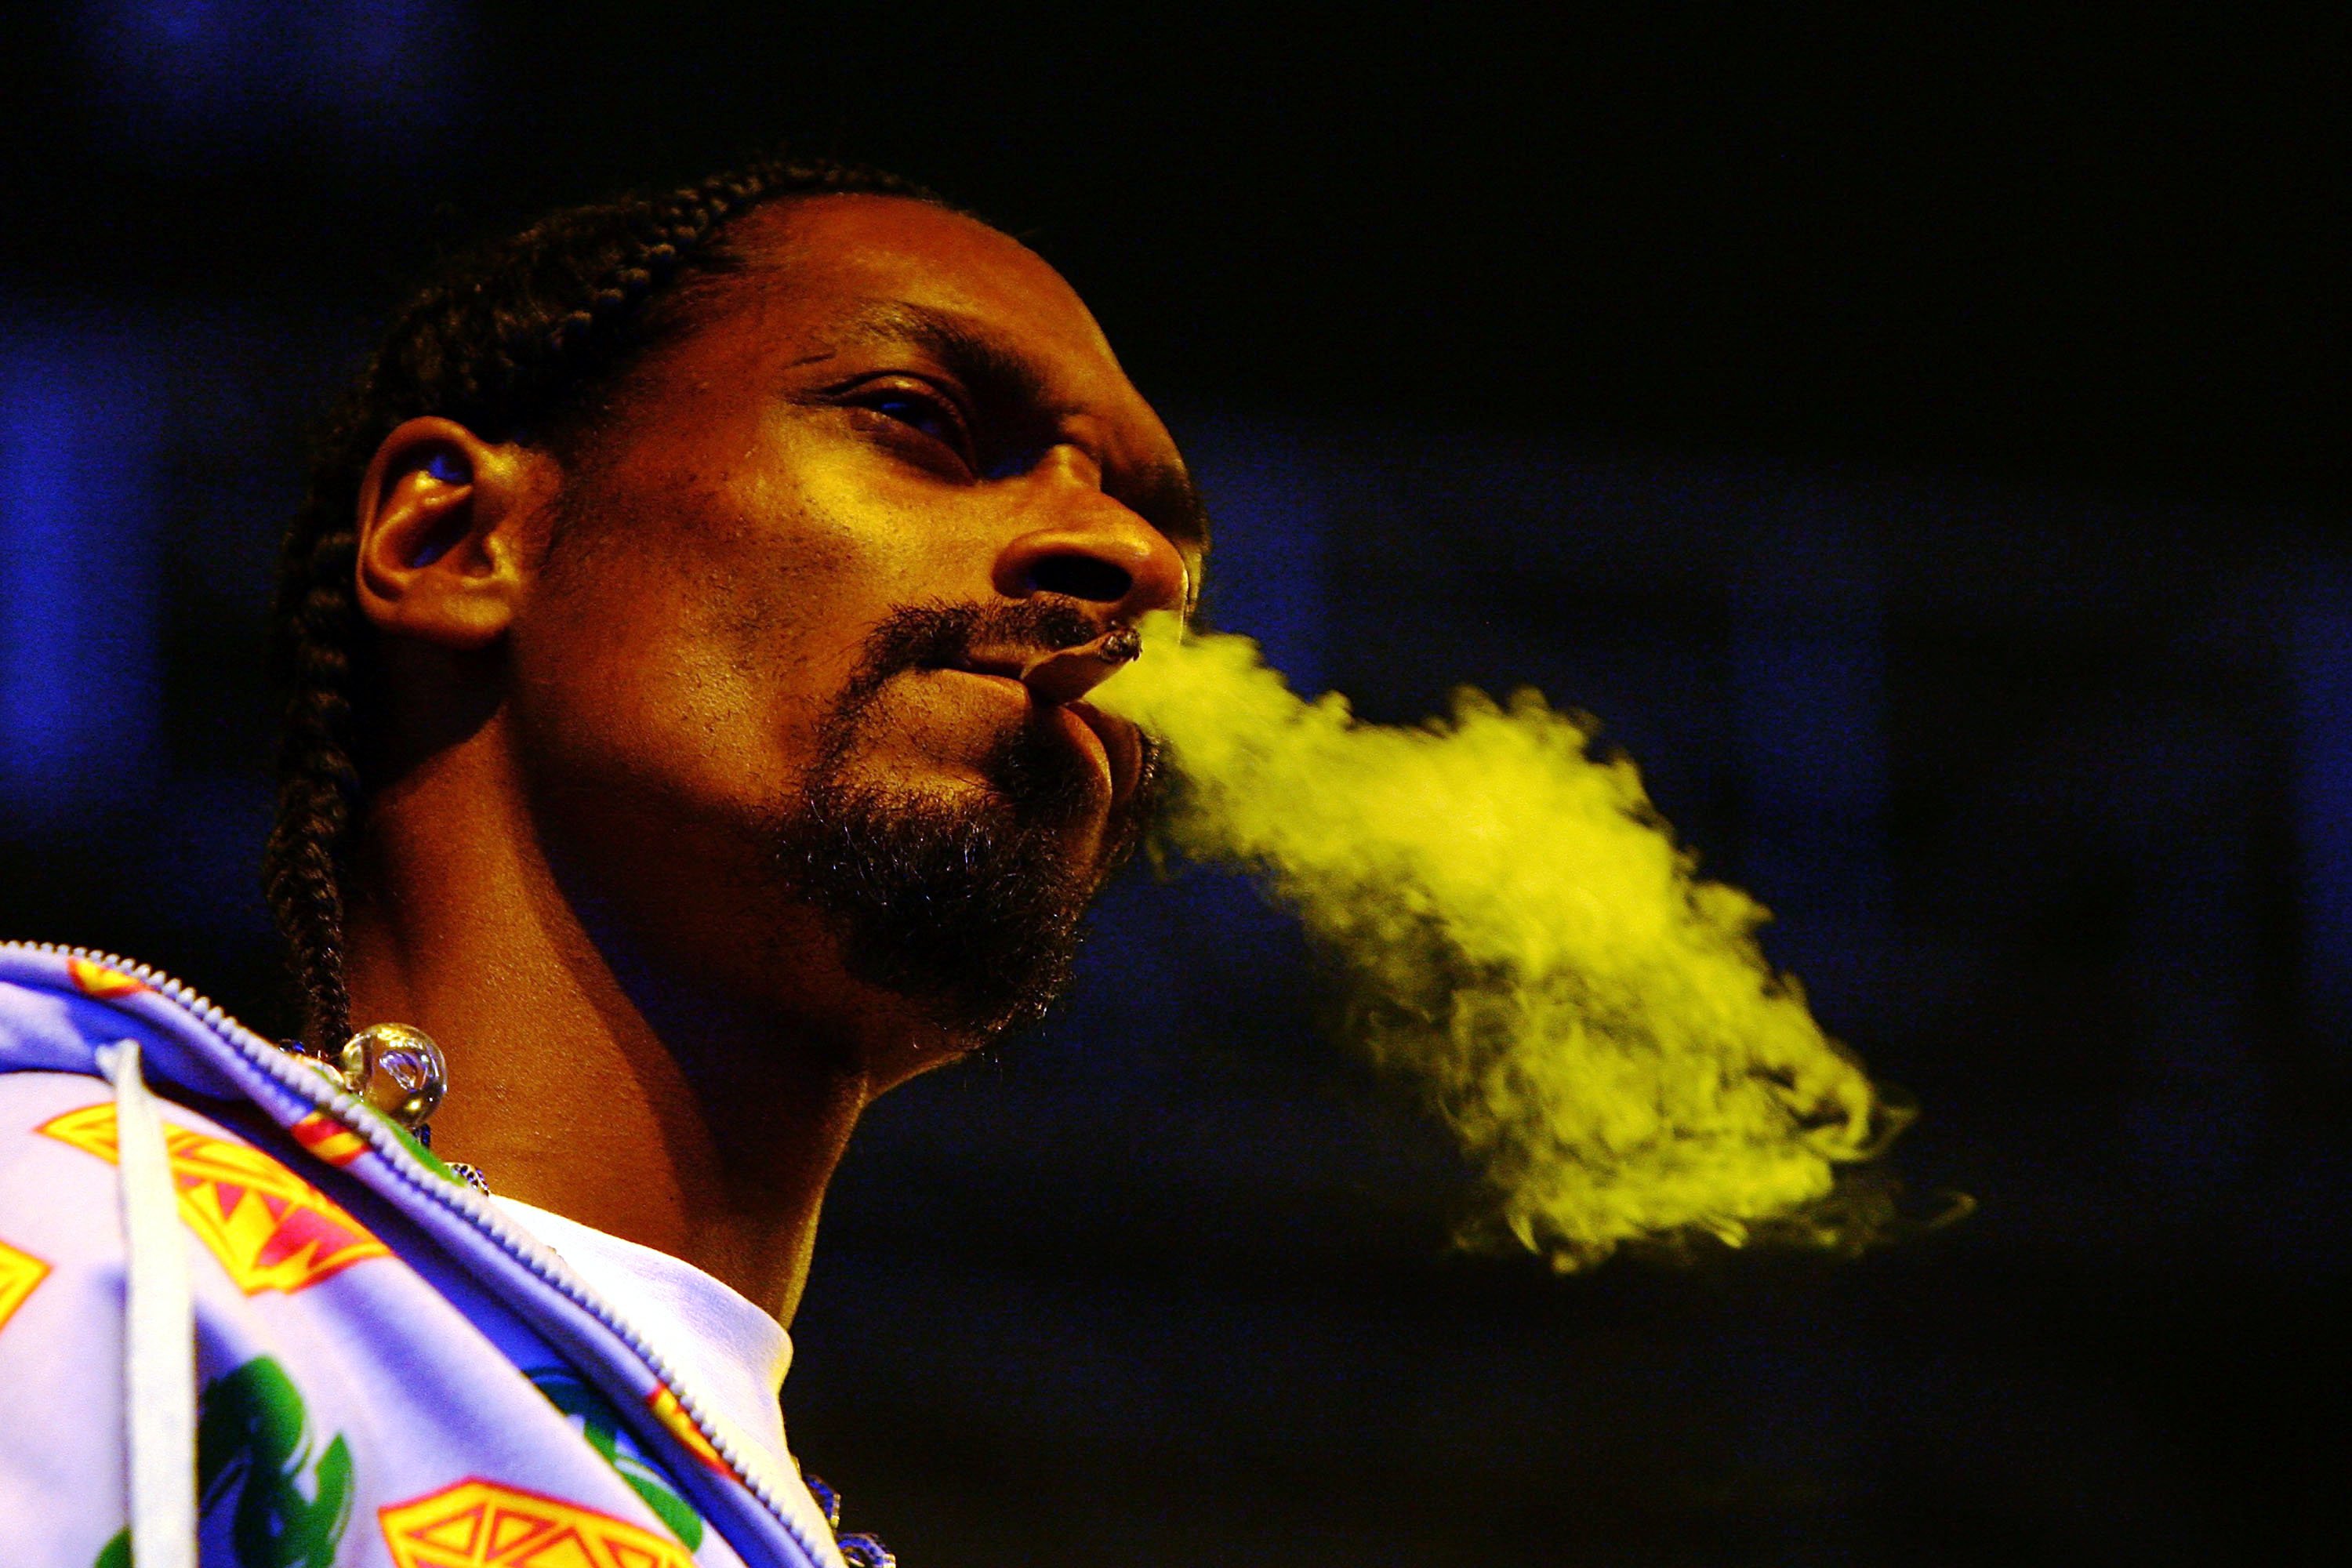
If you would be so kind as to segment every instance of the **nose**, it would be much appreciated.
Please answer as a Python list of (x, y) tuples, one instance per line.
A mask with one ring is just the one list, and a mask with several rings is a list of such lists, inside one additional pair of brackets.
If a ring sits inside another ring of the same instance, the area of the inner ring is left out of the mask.
[(1041, 595), (1061, 595), (1101, 608), (1109, 621), (1130, 622), (1151, 609), (1181, 607), (1190, 584), (1184, 557), (1163, 533), (1101, 489), (1087, 460), (1061, 447), (1034, 476), (1050, 489), (1054, 501), (1041, 511), (1047, 519), (1016, 535), (1001, 551), (992, 571), (993, 587), (1007, 597), (1026, 599)]

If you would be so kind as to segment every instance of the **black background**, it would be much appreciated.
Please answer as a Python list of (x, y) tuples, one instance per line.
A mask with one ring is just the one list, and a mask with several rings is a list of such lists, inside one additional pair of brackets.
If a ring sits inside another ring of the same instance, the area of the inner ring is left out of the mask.
[(1528, 683), (1601, 714), (1710, 867), (1764, 897), (1825, 1021), (1927, 1107), (1897, 1159), (1916, 1189), (1966, 1189), (1983, 1210), (1945, 1235), (1857, 1262), (1742, 1258), (1568, 1278), (1445, 1248), (1463, 1183), (1434, 1137), (1318, 1033), (1315, 970), (1282, 918), (1215, 877), (1116, 890), (1081, 994), (1040, 1034), (878, 1107), (830, 1208), (785, 1403), (797, 1449), (914, 1568), (986, 1563), (1979, 1563), (2291, 1562), (2333, 1524), (2345, 1377), (2347, 1096), (2344, 807), (2352, 814), (2346, 372), (2345, 30), (2231, 8), (1880, 7), (945, 10), (109, 1), (17, 19), (5, 62), (0, 347), (36, 369), (101, 343), (79, 437), (145, 499), (139, 551), (78, 568), (136, 606), (151, 678), (112, 692), (138, 765), (0, 817), (0, 914), (10, 931), (157, 961), (266, 1025), (280, 1003), (249, 866), (266, 813), (262, 609), (274, 534), (299, 493), (303, 432), (401, 289), (438, 249), (559, 202), (702, 173), (782, 139), (900, 168), (1021, 234), (1070, 276), (1192, 450), (1223, 527), (1211, 605), (1294, 670), (1391, 721), (1430, 712), (1454, 682)]

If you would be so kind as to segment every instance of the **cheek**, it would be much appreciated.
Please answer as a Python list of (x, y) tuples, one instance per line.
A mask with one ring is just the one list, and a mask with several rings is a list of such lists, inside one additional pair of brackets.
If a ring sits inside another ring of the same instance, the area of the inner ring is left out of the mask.
[(908, 588), (904, 527), (847, 526), (803, 485), (739, 479), (697, 494), (677, 478), (636, 490), (693, 499), (656, 514), (614, 501), (590, 541), (545, 575), (513, 637), (515, 722), (532, 755), (558, 778), (616, 788), (642, 810), (651, 797), (671, 797), (676, 807), (723, 815), (764, 814), (796, 793), (815, 749), (819, 722), (855, 673), (865, 633)]
[(682, 572), (610, 572), (549, 604), (536, 604), (514, 637), (513, 722), (530, 758), (547, 776), (627, 795), (641, 810), (651, 797), (668, 797), (680, 808), (733, 813), (781, 798), (793, 789), (822, 704), (811, 694), (831, 689), (837, 678), (818, 638), (761, 580), (768, 573), (715, 565)]
[(635, 810), (661, 796), (716, 802), (729, 795), (756, 797), (773, 790), (789, 766), (789, 739), (762, 715), (760, 684), (728, 657), (710, 628), (680, 622), (657, 597), (583, 607), (591, 613), (546, 617), (517, 641), (512, 721), (527, 763), (541, 778), (587, 799), (604, 794), (627, 798)]
[[(515, 637), (516, 719), (533, 751), (569, 779), (617, 786), (642, 805), (658, 795), (698, 814), (763, 816), (796, 795), (818, 748), (820, 725), (856, 672), (869, 630), (901, 605), (982, 599), (992, 592), (983, 520), (857, 444), (825, 440), (781, 418), (746, 434), (731, 460), (691, 463), (686, 439), (652, 449), (644, 463), (601, 478), (593, 512), (546, 574)], [(912, 765), (925, 755), (958, 773), (982, 758), (972, 736), (997, 729), (982, 694), (890, 690), (859, 736), (873, 763)]]

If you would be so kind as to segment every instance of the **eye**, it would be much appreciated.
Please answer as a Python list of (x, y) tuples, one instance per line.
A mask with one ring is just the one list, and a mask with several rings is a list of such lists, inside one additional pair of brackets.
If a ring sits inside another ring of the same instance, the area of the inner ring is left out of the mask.
[(898, 381), (861, 389), (845, 399), (851, 406), (879, 417), (895, 433), (912, 433), (949, 448), (969, 468), (976, 460), (970, 431), (962, 411), (942, 392), (919, 384)]

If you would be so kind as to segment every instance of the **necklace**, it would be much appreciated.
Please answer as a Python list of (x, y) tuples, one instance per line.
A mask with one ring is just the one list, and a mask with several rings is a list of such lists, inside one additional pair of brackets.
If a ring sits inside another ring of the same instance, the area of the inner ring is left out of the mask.
[[(432, 1037), (411, 1025), (379, 1023), (355, 1032), (331, 1055), (312, 1054), (298, 1041), (282, 1042), (283, 1048), (339, 1088), (345, 1089), (413, 1135), (429, 1152), (432, 1142), (429, 1118), (446, 1095), (448, 1078), (446, 1058)], [(487, 1195), (489, 1186), (478, 1167), (461, 1162), (444, 1162), (468, 1186)]]

